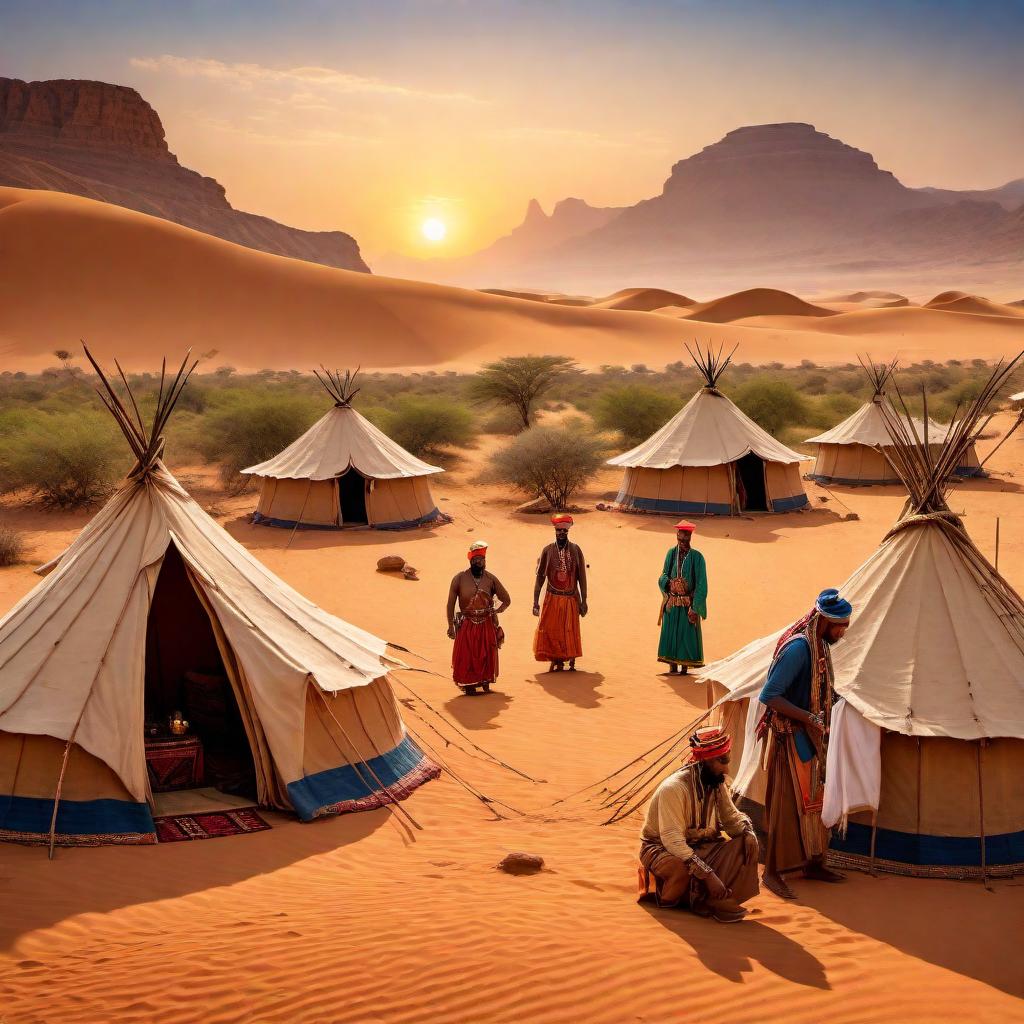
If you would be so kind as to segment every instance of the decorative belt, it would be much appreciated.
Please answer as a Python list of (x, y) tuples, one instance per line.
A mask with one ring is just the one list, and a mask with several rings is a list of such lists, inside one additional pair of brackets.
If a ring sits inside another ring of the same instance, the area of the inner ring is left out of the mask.
[(576, 590), (565, 591), (559, 590), (548, 583), (547, 586), (547, 593), (559, 596), (576, 596)]

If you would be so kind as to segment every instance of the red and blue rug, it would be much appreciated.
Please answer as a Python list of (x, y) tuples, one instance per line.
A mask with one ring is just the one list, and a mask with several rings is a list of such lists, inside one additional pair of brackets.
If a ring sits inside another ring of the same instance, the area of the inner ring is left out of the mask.
[(220, 811), (158, 817), (154, 818), (158, 843), (166, 843), (208, 839), (267, 830), (272, 827), (257, 813), (256, 807)]

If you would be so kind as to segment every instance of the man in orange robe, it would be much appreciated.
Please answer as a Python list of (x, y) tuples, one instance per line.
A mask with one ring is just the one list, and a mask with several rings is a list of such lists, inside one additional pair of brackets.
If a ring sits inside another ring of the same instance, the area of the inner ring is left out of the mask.
[[(487, 543), (483, 541), (475, 541), (468, 550), (469, 567), (454, 576), (450, 586), (447, 605), (448, 636), (455, 641), (452, 658), (453, 681), (466, 694), (476, 694), (478, 686), (486, 693), (498, 675), (498, 652), (504, 638), (497, 615), (508, 608), (512, 600), (498, 578), (486, 570)], [(496, 597), (500, 603), (497, 608), (493, 605)], [(456, 614), (456, 602), (460, 610)]]
[[(568, 671), (575, 671), (575, 660), (582, 656), (580, 617), (587, 614), (587, 580), (585, 559), (579, 546), (569, 541), (569, 529), (574, 523), (568, 512), (551, 516), (556, 540), (544, 548), (539, 558), (535, 583), (533, 613), (540, 618), (534, 638), (534, 654), (537, 661), (550, 663), (550, 672), (563, 671), (568, 661)], [(546, 581), (546, 591), (542, 610), (540, 603), (540, 592)]]

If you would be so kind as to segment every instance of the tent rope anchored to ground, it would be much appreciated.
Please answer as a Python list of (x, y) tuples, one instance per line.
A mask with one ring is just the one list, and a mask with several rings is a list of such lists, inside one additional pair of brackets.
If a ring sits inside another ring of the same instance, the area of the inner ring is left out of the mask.
[[(826, 770), (825, 823), (836, 827), (831, 856), (850, 866), (913, 875), (986, 878), (1024, 872), (1024, 611), (1024, 599), (981, 553), (949, 502), (949, 485), (967, 449), (992, 420), (989, 410), (1021, 360), (998, 364), (977, 398), (957, 414), (938, 447), (926, 443), (897, 388), (901, 411), (887, 416), (893, 462), (909, 495), (904, 511), (879, 546), (839, 589), (855, 608), (849, 631), (833, 652), (838, 703)], [(754, 732), (763, 707), (759, 700), (781, 629), (704, 668), (698, 677), (708, 685), (710, 709), (624, 767), (573, 796), (599, 805), (612, 823), (637, 811), (686, 750), (688, 733), (709, 717), (733, 735), (734, 788), (744, 807), (760, 822), (766, 781)], [(1000, 445), (1022, 424), (1019, 416)]]
[(272, 458), (241, 471), (262, 480), (260, 499), (252, 520), (259, 524), (296, 529), (339, 529), (351, 527), (397, 530), (451, 521), (436, 505), (427, 477), (444, 472), (412, 455), (361, 415), (351, 404), (359, 389), (353, 386), (358, 371), (342, 374), (322, 368), (314, 373), (335, 406), (290, 445)]
[(194, 736), (205, 746), (206, 771), (224, 791), (249, 793), (258, 805), (294, 812), (301, 820), (388, 805), (411, 822), (398, 803), (440, 770), (407, 733), (388, 672), (403, 667), (382, 640), (320, 609), (268, 570), (201, 509), (161, 462), (166, 424), (195, 364), (184, 362), (172, 380), (163, 368), (150, 426), (120, 366), (124, 401), (90, 354), (102, 397), (124, 434), (137, 461), (130, 474), (64, 553), (38, 571), (46, 577), (0, 620), (0, 839), (55, 844), (154, 843), (153, 790), (147, 768), (146, 725), (180, 708), (192, 722)]
[(756, 511), (781, 513), (808, 505), (798, 465), (807, 458), (783, 445), (742, 412), (718, 387), (720, 377), (730, 363), (735, 350), (726, 357), (722, 348), (716, 353), (696, 345), (696, 354), (686, 346), (705, 384), (665, 426), (632, 450), (608, 460), (608, 464), (625, 469), (616, 502), (622, 510), (670, 514), (730, 515)]

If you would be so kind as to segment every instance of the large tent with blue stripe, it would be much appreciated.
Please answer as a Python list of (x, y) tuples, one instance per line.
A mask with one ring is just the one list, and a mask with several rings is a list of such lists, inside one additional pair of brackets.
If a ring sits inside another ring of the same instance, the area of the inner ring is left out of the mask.
[(428, 478), (444, 471), (415, 457), (363, 417), (353, 406), (355, 374), (346, 373), (344, 377), (326, 370), (316, 374), (334, 402), (334, 407), (289, 446), (270, 459), (241, 471), (262, 480), (260, 498), (252, 521), (260, 524), (289, 528), (320, 529), (368, 528), (398, 530), (449, 520), (435, 504)]
[(162, 428), (189, 374), (184, 365), (171, 383), (162, 382), (153, 429), (145, 427), (135, 405), (121, 402), (101, 372), (102, 396), (127, 436), (137, 462), (113, 496), (64, 553), (39, 571), (45, 578), (0, 620), (0, 839), (55, 844), (156, 843), (154, 814), (159, 795), (146, 759), (149, 728), (178, 710), (191, 722), (191, 734), (206, 747), (205, 784), (265, 807), (292, 812), (303, 821), (398, 802), (439, 771), (407, 733), (388, 675), (400, 666), (383, 640), (320, 609), (273, 574), (206, 514), (162, 463)]
[(800, 464), (807, 458), (783, 445), (749, 418), (718, 387), (718, 380), (732, 358), (698, 349), (693, 358), (705, 384), (669, 422), (639, 446), (609, 460), (607, 464), (625, 469), (616, 502), (623, 510), (670, 514), (734, 515), (750, 512), (781, 513), (805, 507), (809, 502), (801, 479)]
[[(826, 768), (823, 821), (838, 830), (830, 847), (840, 863), (911, 875), (967, 877), (1024, 873), (1024, 643), (1024, 600), (983, 556), (947, 500), (947, 485), (977, 432), (986, 395), (953, 427), (937, 456), (912, 441), (903, 415), (890, 417), (891, 458), (911, 496), (903, 513), (876, 550), (839, 589), (855, 608), (847, 636), (832, 649), (836, 694)], [(734, 736), (735, 790), (755, 817), (762, 813), (766, 781), (754, 732), (764, 706), (758, 701), (782, 629), (703, 669), (714, 720), (725, 725)], [(1002, 366), (993, 376), (988, 401), (1008, 370)]]

